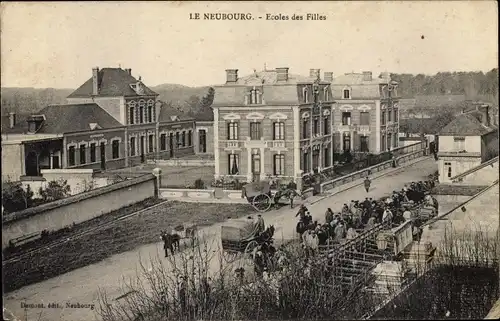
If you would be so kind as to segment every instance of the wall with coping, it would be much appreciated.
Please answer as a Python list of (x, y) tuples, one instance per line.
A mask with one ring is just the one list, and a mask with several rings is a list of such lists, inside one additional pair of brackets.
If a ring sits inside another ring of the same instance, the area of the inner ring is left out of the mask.
[(80, 223), (157, 195), (157, 182), (156, 177), (152, 174), (148, 174), (140, 177), (99, 188), (63, 199), (21, 211), (12, 213), (2, 217), (3, 224), (2, 229), (2, 248), (5, 248), (11, 240), (25, 236), (40, 233), (45, 230), (50, 231), (56, 231), (70, 225)]

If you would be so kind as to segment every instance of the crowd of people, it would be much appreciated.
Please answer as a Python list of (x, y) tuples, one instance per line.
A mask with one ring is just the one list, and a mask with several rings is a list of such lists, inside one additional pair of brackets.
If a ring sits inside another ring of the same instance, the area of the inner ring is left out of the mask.
[[(343, 204), (342, 210), (336, 214), (331, 208), (328, 208), (325, 214), (325, 223), (319, 225), (318, 221), (313, 221), (312, 217), (307, 207), (302, 204), (296, 216), (299, 216), (299, 221), (297, 225), (297, 231), (300, 235), (307, 231), (313, 231), (318, 237), (320, 245), (326, 244), (328, 240), (339, 243), (344, 239), (351, 239), (356, 238), (361, 231), (371, 229), (376, 225), (383, 222), (393, 226), (398, 226), (408, 220), (412, 220), (419, 226), (418, 218), (418, 213), (412, 208), (418, 205), (434, 207), (436, 214), (438, 205), (436, 199), (427, 193), (435, 184), (434, 180), (413, 182), (399, 191), (393, 191), (392, 196), (377, 200), (367, 197), (363, 200), (353, 200), (348, 204)], [(365, 187), (368, 191), (370, 183), (365, 183)]]

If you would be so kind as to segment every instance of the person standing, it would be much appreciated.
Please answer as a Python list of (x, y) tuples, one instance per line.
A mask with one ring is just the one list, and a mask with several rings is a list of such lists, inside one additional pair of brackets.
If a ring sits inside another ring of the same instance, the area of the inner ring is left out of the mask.
[(294, 181), (293, 179), (292, 179), (287, 186), (287, 188), (289, 191), (290, 208), (293, 208), (293, 202), (295, 197), (300, 195), (297, 191), (297, 185)]
[(370, 188), (371, 182), (370, 178), (367, 176), (364, 181), (364, 186), (367, 193), (368, 193)]

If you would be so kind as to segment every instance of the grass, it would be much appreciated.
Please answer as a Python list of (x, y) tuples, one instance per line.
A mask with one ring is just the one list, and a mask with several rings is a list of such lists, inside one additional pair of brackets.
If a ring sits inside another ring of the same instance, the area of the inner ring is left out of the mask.
[[(204, 204), (200, 206), (196, 203), (169, 202), (108, 226), (97, 230), (73, 240), (43, 250), (21, 260), (3, 264), (4, 276), (4, 290), (9, 292), (24, 286), (42, 281), (85, 266), (99, 262), (113, 255), (132, 250), (142, 245), (159, 242), (158, 236), (161, 230), (173, 227), (182, 224), (195, 224), (199, 226), (208, 225), (225, 220), (229, 217), (243, 217), (255, 211), (248, 205), (234, 204)], [(61, 238), (70, 236), (66, 234)]]

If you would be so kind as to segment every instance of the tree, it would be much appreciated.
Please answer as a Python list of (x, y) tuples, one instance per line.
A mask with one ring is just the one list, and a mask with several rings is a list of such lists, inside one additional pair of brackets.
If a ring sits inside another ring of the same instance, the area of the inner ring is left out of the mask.
[(29, 185), (27, 186), (26, 191), (23, 187), (21, 182), (5, 182), (2, 187), (2, 204), (6, 213), (10, 213), (18, 211), (23, 210), (32, 206), (33, 202), (33, 193)]
[(58, 181), (50, 181), (45, 188), (40, 187), (39, 192), (44, 202), (50, 202), (68, 197), (70, 195), (71, 189), (66, 180), (60, 180)]

